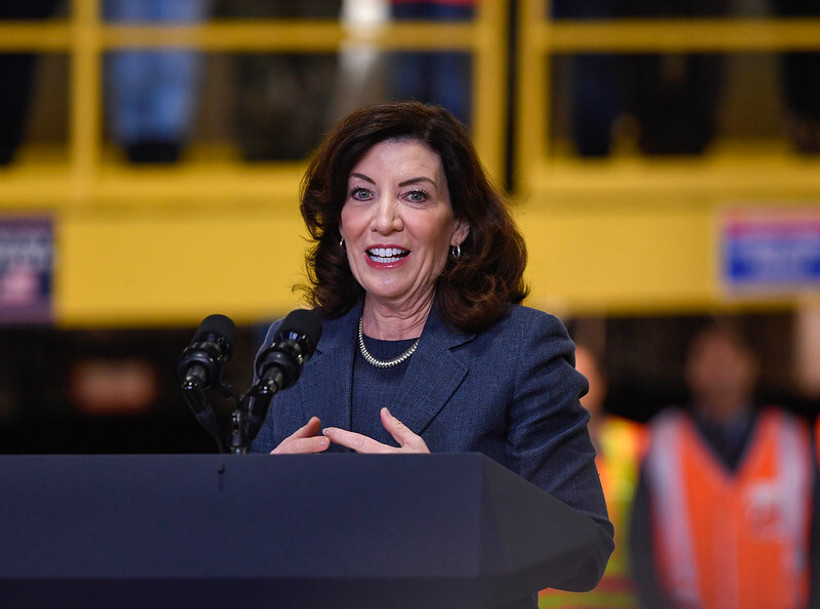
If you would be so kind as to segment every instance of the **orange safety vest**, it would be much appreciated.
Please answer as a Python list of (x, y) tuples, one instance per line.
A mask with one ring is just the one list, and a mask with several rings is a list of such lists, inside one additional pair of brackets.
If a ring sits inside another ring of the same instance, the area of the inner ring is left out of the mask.
[(645, 430), (641, 425), (620, 417), (609, 416), (601, 423), (600, 438), (600, 451), (595, 460), (600, 477), (610, 519), (615, 529), (615, 549), (610, 559), (602, 580), (594, 590), (584, 593), (567, 592), (548, 589), (539, 594), (539, 609), (573, 609), (609, 607), (627, 608), (636, 607), (637, 603), (629, 571), (627, 542), (628, 536), (627, 526), (638, 475), (640, 461), (645, 445)]
[(707, 609), (797, 609), (805, 606), (809, 578), (808, 549), (810, 529), (812, 462), (808, 426), (781, 410), (767, 409), (761, 413), (741, 463), (736, 472), (730, 472), (702, 439), (691, 417), (681, 411), (663, 412), (651, 426), (651, 442), (646, 464), (653, 518), (653, 531), (656, 562), (662, 585), (675, 607)]

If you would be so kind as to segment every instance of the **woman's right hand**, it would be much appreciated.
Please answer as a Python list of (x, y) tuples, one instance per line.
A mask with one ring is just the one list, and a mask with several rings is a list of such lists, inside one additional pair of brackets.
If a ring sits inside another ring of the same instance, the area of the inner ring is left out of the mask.
[(284, 440), (275, 448), (271, 452), (271, 454), (306, 454), (323, 452), (330, 446), (330, 439), (320, 434), (321, 430), (321, 423), (319, 418), (314, 416), (306, 424)]

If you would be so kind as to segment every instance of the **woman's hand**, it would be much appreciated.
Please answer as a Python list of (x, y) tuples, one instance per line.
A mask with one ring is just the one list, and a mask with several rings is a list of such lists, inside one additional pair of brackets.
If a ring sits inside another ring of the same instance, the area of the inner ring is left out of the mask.
[(401, 453), (429, 453), (430, 451), (425, 442), (421, 437), (413, 432), (391, 414), (386, 407), (381, 409), (380, 416), (383, 425), (400, 446), (396, 447), (381, 443), (365, 435), (332, 427), (325, 428), (323, 432), (326, 438), (335, 443), (351, 449), (358, 453), (384, 454)]
[(270, 453), (273, 454), (301, 454), (318, 453), (326, 450), (330, 444), (330, 440), (322, 435), (320, 435), (321, 427), (321, 423), (319, 418), (314, 416), (306, 424), (284, 440)]

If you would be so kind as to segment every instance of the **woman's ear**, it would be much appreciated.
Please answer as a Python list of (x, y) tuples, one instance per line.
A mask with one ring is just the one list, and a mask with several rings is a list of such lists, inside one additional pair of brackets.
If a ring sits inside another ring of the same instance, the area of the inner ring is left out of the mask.
[(457, 219), (456, 227), (451, 238), (450, 246), (460, 246), (466, 239), (470, 231), (469, 223), (463, 219)]

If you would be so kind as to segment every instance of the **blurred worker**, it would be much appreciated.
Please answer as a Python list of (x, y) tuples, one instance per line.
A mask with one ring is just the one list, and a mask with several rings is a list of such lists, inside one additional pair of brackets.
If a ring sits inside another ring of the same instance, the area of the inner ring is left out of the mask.
[[(23, 140), (27, 117), (29, 112), (32, 88), (35, 72), (37, 55), (30, 53), (15, 53), (0, 53), (0, 77), (4, 90), (0, 100), (0, 165), (5, 165), (11, 162), (17, 149)], [(56, 0), (28, 0), (24, 2), (0, 2), (0, 20), (19, 20), (44, 19), (51, 15), (56, 4)]]
[[(585, 157), (603, 157), (610, 153), (613, 125), (624, 110), (625, 84), (621, 76), (626, 58), (610, 53), (581, 53), (569, 56), (570, 74), (570, 103), (571, 133), (578, 155)], [(553, 0), (550, 4), (552, 15), (555, 19), (568, 20), (610, 19), (623, 15), (623, 0)]]
[(631, 555), (634, 575), (642, 606), (647, 608), (726, 609), (797, 609), (809, 606), (811, 573), (810, 555), (815, 546), (812, 533), (812, 505), (815, 474), (808, 425), (778, 407), (755, 408), (754, 394), (759, 365), (754, 353), (738, 335), (723, 326), (713, 325), (701, 330), (689, 345), (684, 376), (691, 394), (691, 410), (672, 408), (662, 411), (650, 424), (650, 443), (635, 498), (631, 526)]
[[(199, 51), (174, 49), (141, 49), (113, 52), (106, 65), (106, 90), (108, 117), (113, 137), (123, 147), (131, 163), (171, 163), (176, 161), (191, 135), (199, 104), (199, 96), (205, 56)], [(206, 18), (210, 10), (211, 0), (104, 0), (105, 18), (116, 23), (137, 24), (169, 23), (186, 24), (199, 22)]]
[[(243, 159), (247, 161), (288, 160), (301, 160), (307, 158), (331, 126), (333, 102), (332, 94), (338, 71), (337, 52), (299, 52), (236, 53), (231, 56), (237, 91), (235, 121), (238, 141)], [(233, 19), (339, 20), (343, 0), (222, 0), (220, 14)]]
[[(817, 76), (820, 72), (820, 53), (803, 51), (781, 53), (782, 80), (787, 111), (787, 123), (790, 137), (799, 151), (805, 153), (820, 153), (820, 89), (817, 85)], [(780, 17), (820, 17), (820, 3), (815, 0), (771, 0), (771, 6)]]
[[(570, 56), (571, 76), (571, 130), (576, 149), (581, 156), (596, 157), (609, 155), (613, 125), (622, 113), (632, 115), (638, 127), (638, 145), (643, 154), (700, 154), (714, 137), (718, 98), (721, 82), (722, 59), (721, 55), (698, 53), (640, 53), (625, 55), (606, 53), (581, 53)], [(718, 17), (728, 14), (729, 0), (553, 0), (551, 6), (553, 18), (570, 20), (637, 18), (665, 18)]]
[[(472, 95), (471, 60), (469, 53), (465, 51), (410, 51), (398, 53), (393, 71), (392, 96), (397, 99), (415, 100), (440, 105), (448, 109), (465, 125), (471, 125), (471, 99)], [(392, 0), (392, 19), (419, 21), (463, 21), (474, 18), (476, 0)]]
[[(694, 53), (678, 54), (674, 53), (656, 54), (634, 54), (629, 59), (626, 68), (629, 112), (640, 125), (638, 143), (642, 152), (653, 155), (672, 154), (700, 154), (711, 141), (715, 134), (719, 96), (722, 81), (723, 57), (718, 54)], [(726, 16), (729, 10), (729, 0), (624, 0), (628, 16), (671, 19), (684, 18), (713, 18)]]
[(641, 425), (623, 418), (605, 413), (604, 406), (608, 385), (606, 375), (591, 348), (581, 344), (576, 344), (576, 369), (586, 377), (589, 383), (589, 391), (581, 400), (582, 405), (590, 412), (591, 418), (587, 426), (596, 451), (596, 465), (599, 472), (610, 519), (615, 527), (615, 548), (602, 579), (594, 590), (586, 593), (564, 592), (550, 589), (542, 591), (539, 596), (539, 609), (624, 608), (638, 607), (629, 572), (628, 545), (628, 520), (637, 479), (639, 464), (644, 443), (644, 433)]

